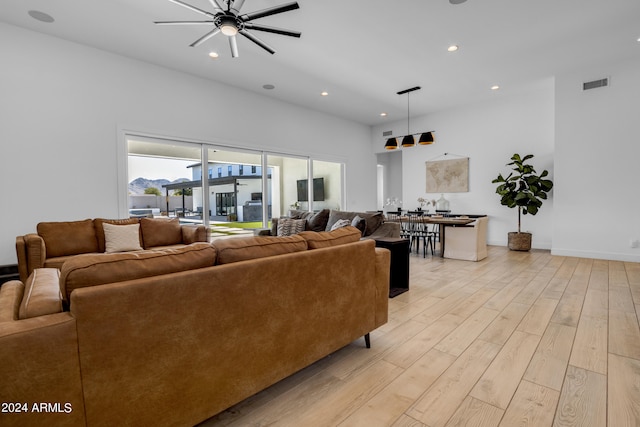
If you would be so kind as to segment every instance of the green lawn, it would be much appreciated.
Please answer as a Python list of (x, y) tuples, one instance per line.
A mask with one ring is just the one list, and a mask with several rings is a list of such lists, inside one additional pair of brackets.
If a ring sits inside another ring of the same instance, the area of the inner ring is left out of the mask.
[(262, 228), (262, 223), (261, 221), (258, 221), (254, 222), (231, 222), (220, 224), (218, 225), (221, 225), (225, 227), (236, 228), (250, 228), (248, 229)]

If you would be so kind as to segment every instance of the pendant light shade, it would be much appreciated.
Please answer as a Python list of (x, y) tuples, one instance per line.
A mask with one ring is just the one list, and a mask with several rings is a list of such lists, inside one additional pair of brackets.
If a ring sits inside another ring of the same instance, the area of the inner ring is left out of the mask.
[[(434, 143), (433, 131), (418, 133), (410, 133), (410, 112), (409, 95), (411, 92), (421, 89), (417, 86), (396, 93), (399, 95), (407, 94), (407, 134), (402, 137), (401, 146), (403, 148), (408, 148), (416, 146), (416, 136), (420, 135), (418, 142), (419, 145), (429, 145)], [(400, 148), (398, 144), (398, 137), (391, 137), (387, 139), (384, 149), (388, 150), (394, 150)], [(384, 132), (384, 134), (388, 135), (392, 132)]]
[(390, 138), (386, 141), (385, 148), (387, 150), (393, 150), (398, 148), (398, 143), (396, 138)]
[(432, 132), (426, 132), (421, 134), (418, 144), (421, 145), (429, 145), (434, 143), (434, 137)]
[(415, 140), (413, 136), (414, 135), (407, 135), (403, 137), (402, 142), (402, 147), (408, 148), (406, 147), (411, 147), (415, 146)]

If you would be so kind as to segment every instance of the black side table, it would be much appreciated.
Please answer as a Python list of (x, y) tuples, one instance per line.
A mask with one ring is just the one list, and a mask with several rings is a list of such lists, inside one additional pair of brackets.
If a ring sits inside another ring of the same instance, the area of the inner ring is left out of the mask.
[(389, 297), (392, 298), (409, 290), (409, 240), (400, 238), (380, 238), (375, 240), (377, 247), (389, 249), (391, 253), (390, 270)]

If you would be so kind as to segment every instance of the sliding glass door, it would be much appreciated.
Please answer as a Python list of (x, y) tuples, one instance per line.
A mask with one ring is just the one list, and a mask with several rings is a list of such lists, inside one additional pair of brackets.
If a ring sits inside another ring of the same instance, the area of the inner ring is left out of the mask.
[(185, 217), (194, 211), (192, 166), (200, 161), (201, 155), (201, 149), (197, 145), (181, 143), (177, 141), (166, 141), (154, 140), (142, 137), (131, 137), (127, 139), (128, 151), (128, 208), (130, 216), (176, 216)]
[[(202, 171), (206, 171), (206, 188), (207, 200), (199, 195), (200, 206), (208, 205), (207, 209), (210, 221), (211, 228), (214, 233), (227, 233), (233, 235), (251, 234), (252, 230), (263, 226), (263, 179), (271, 180), (269, 170), (263, 175), (262, 162), (262, 153), (256, 152), (208, 147), (205, 152), (207, 165)], [(267, 220), (270, 212), (270, 201), (266, 199), (267, 207)]]
[(339, 210), (343, 204), (344, 163), (313, 160), (308, 157), (270, 153), (202, 143), (186, 142), (126, 134), (128, 167), (128, 183), (127, 194), (129, 216), (163, 216), (179, 218), (181, 223), (198, 223), (208, 225), (212, 238), (252, 234), (254, 229), (270, 226), (270, 221), (272, 217), (288, 216), (291, 209), (314, 211), (326, 208)]

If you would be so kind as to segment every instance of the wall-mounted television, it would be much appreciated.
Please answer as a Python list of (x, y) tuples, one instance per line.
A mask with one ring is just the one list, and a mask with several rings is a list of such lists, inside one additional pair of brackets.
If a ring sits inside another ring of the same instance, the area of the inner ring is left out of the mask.
[[(325, 201), (324, 184), (324, 178), (313, 178), (313, 201)], [(305, 180), (297, 180), (297, 201), (308, 201), (308, 180), (304, 179)]]

